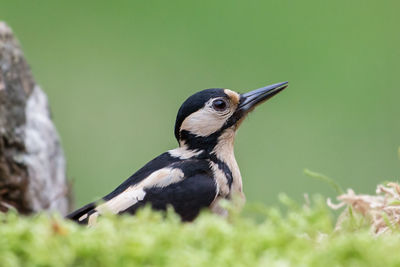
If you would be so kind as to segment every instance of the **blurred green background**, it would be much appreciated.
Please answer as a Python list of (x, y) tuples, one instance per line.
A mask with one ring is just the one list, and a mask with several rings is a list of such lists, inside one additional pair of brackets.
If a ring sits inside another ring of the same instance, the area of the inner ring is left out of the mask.
[(1, 0), (0, 5), (0, 19), (7, 22), (19, 38), (37, 81), (48, 94), (55, 122), (61, 135), (68, 162), (68, 175), (74, 184), (77, 206), (106, 194), (150, 159), (177, 145), (173, 135), (174, 120), (180, 104), (191, 94), (201, 89), (216, 87), (229, 88), (243, 92), (276, 82), (290, 81), (289, 88), (256, 110), (241, 127), (236, 140), (236, 156), (242, 172), (247, 200), (274, 204), (280, 191), (300, 200), (305, 192), (334, 196), (333, 191), (327, 185), (309, 178), (303, 174), (304, 167), (323, 173), (333, 178), (345, 188), (351, 187), (358, 192), (372, 193), (377, 183), (384, 180), (399, 180), (400, 164), (397, 153), (400, 142), (400, 90), (399, 86), (400, 66), (400, 2), (368, 0), (308, 1), (281, 0), (261, 1), (44, 1)]

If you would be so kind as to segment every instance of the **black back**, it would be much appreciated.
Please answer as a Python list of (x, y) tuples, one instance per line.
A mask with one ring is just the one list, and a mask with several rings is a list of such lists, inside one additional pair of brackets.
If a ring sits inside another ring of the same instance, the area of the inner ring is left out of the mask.
[(211, 205), (217, 194), (217, 187), (211, 170), (208, 161), (196, 159), (190, 159), (178, 162), (177, 162), (170, 165), (170, 167), (181, 169), (186, 178), (181, 181), (171, 184), (165, 187), (150, 187), (145, 189), (146, 194), (143, 200), (125, 210), (120, 212), (120, 214), (125, 213), (135, 214), (138, 209), (144, 205), (149, 204), (156, 210), (166, 210), (168, 206), (172, 206), (176, 212), (180, 215), (183, 221), (191, 221), (196, 217), (202, 208), (205, 208)]

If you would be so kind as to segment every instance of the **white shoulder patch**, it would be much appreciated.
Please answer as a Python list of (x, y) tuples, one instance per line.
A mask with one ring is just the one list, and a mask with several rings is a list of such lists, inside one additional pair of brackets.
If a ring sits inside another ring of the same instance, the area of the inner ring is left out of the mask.
[(141, 188), (128, 188), (128, 189), (118, 195), (110, 200), (98, 206), (96, 209), (100, 214), (103, 213), (109, 212), (115, 214), (125, 210), (139, 201), (143, 200), (145, 195), (145, 191)]
[(174, 157), (178, 158), (182, 160), (188, 159), (196, 156), (202, 153), (204, 151), (200, 150), (192, 150), (186, 147), (188, 146), (185, 145), (183, 145), (175, 149), (171, 150), (168, 151), (171, 156)]

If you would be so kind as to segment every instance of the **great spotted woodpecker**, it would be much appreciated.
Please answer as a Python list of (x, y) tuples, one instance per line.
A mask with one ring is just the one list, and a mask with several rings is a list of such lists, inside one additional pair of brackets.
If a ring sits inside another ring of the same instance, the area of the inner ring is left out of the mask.
[(239, 168), (234, 155), (234, 140), (236, 131), (248, 113), (261, 103), (288, 87), (287, 81), (240, 94), (228, 89), (208, 89), (198, 92), (191, 96), (183, 103), (178, 112), (175, 125), (175, 136), (179, 144), (178, 148), (167, 151), (149, 162), (125, 181), (113, 191), (98, 201), (86, 205), (66, 217), (82, 224), (94, 224), (98, 216), (106, 212), (117, 214), (128, 213), (134, 214), (141, 207), (146, 204), (157, 210), (164, 210), (171, 205), (184, 221), (191, 221), (198, 215), (200, 210), (204, 208), (210, 208), (213, 212), (221, 214), (226, 212), (217, 203), (222, 199), (230, 199), (235, 195), (244, 200), (244, 196), (242, 188), (242, 179)]

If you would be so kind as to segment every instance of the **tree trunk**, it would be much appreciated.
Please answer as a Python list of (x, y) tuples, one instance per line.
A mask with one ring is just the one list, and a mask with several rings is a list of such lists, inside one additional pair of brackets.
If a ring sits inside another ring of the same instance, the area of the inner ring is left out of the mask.
[(10, 28), (4, 23), (0, 21), (0, 211), (6, 211), (12, 207), (24, 214), (45, 210), (50, 211), (57, 211), (62, 214), (66, 214), (70, 206), (68, 185), (66, 178), (65, 161), (58, 134), (54, 125), (51, 121), (47, 98), (39, 86), (35, 83), (32, 74), (19, 45)]

